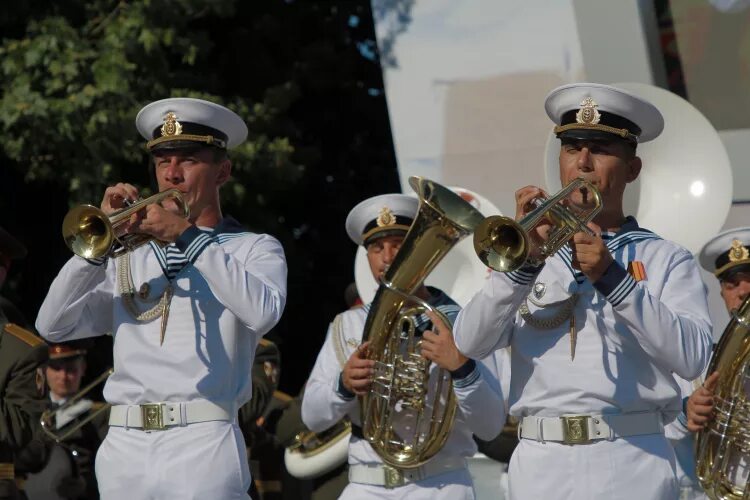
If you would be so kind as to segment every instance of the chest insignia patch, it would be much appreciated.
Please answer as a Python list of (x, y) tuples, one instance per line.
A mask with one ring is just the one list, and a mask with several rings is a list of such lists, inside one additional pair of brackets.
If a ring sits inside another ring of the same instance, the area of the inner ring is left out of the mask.
[(641, 261), (631, 261), (628, 266), (628, 272), (631, 276), (636, 282), (647, 280), (647, 276), (646, 272), (645, 267)]
[(535, 299), (539, 300), (543, 297), (546, 291), (546, 284), (539, 282), (538, 282), (534, 284), (532, 292)]

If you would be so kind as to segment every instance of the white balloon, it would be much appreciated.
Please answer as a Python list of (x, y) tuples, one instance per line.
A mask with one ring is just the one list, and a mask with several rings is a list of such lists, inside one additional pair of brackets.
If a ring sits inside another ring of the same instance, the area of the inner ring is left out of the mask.
[[(718, 134), (711, 124), (692, 104), (673, 93), (655, 86), (641, 83), (617, 83), (612, 85), (625, 89), (651, 102), (662, 112), (665, 122), (664, 131), (657, 139), (638, 145), (638, 154), (644, 162), (639, 178), (626, 189), (623, 203), (625, 215), (635, 215), (640, 226), (653, 231), (664, 238), (678, 243), (697, 254), (705, 242), (722, 228), (732, 202), (732, 170), (726, 150)], [(560, 189), (558, 158), (560, 141), (551, 133), (547, 140), (545, 156), (545, 177), (548, 190), (552, 194)]]

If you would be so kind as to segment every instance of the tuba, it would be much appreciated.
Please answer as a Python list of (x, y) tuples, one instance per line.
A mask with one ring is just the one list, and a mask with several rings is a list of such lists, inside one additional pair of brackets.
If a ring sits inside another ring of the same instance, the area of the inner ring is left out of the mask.
[(708, 374), (719, 371), (719, 378), (714, 397), (715, 407), (714, 418), (705, 429), (699, 432), (696, 441), (696, 472), (701, 485), (710, 498), (726, 500), (750, 498), (746, 465), (750, 452), (750, 351), (750, 297), (747, 297), (732, 317), (723, 333), (709, 365)]
[[(413, 468), (424, 464), (442, 448), (448, 438), (457, 408), (449, 373), (441, 369), (430, 373), (430, 362), (420, 355), (420, 342), (415, 339), (415, 317), (427, 311), (434, 311), (450, 324), (446, 317), (413, 294), (443, 257), (463, 238), (472, 232), (483, 217), (480, 212), (454, 192), (430, 180), (414, 176), (408, 180), (420, 199), (418, 213), (393, 263), (386, 273), (376, 293), (365, 323), (363, 341), (371, 341), (367, 357), (376, 361), (375, 374), (370, 392), (360, 399), (360, 412), (364, 436), (385, 463), (396, 468)], [(429, 401), (428, 389), (432, 386), (436, 388)]]
[[(509, 272), (520, 268), (527, 261), (531, 248), (531, 243), (528, 234), (543, 220), (549, 220), (552, 224), (548, 238), (540, 247), (542, 260), (554, 254), (577, 232), (585, 232), (594, 237), (593, 231), (586, 226), (601, 210), (603, 206), (600, 193), (593, 185), (582, 178), (574, 180), (550, 198), (536, 198), (532, 202), (536, 207), (518, 222), (509, 217), (501, 216), (490, 216), (481, 222), (474, 233), (474, 244), (477, 255), (484, 264), (498, 272)], [(564, 206), (562, 202), (575, 190), (587, 191), (592, 196), (593, 208), (579, 213), (572, 208)]]
[(185, 218), (189, 217), (189, 208), (181, 192), (176, 189), (169, 189), (133, 203), (129, 206), (113, 213), (108, 216), (100, 209), (91, 205), (81, 205), (69, 210), (63, 221), (62, 231), (65, 242), (69, 249), (78, 256), (89, 259), (108, 257), (117, 257), (130, 251), (154, 239), (150, 235), (139, 233), (117, 235), (117, 228), (129, 220), (131, 216), (151, 204), (160, 203), (167, 199), (174, 199), (180, 211), (180, 215)]
[(299, 479), (308, 479), (315, 478), (327, 473), (346, 462), (348, 455), (348, 450), (351, 433), (351, 423), (348, 418), (343, 418), (331, 427), (319, 433), (308, 430), (303, 430), (296, 435), (291, 445), (285, 449), (284, 460), (286, 468), (291, 475)]

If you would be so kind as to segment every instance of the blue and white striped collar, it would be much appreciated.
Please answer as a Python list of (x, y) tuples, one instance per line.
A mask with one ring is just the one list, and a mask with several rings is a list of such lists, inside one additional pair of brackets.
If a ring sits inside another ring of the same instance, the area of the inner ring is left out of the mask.
[[(166, 277), (171, 280), (175, 278), (188, 263), (187, 257), (173, 244), (162, 247), (151, 240), (149, 244), (157, 259)], [(222, 218), (218, 225), (212, 229), (208, 228), (199, 228), (201, 231), (218, 244), (222, 244), (229, 240), (233, 239), (247, 231), (240, 223), (230, 216)]]
[[(610, 252), (614, 255), (617, 250), (631, 243), (647, 240), (658, 239), (662, 238), (650, 230), (639, 227), (637, 220), (632, 216), (627, 216), (624, 223), (616, 233), (608, 232), (602, 233), (602, 237)], [(585, 280), (585, 276), (579, 271), (572, 268), (572, 250), (568, 242), (556, 253), (566, 265), (576, 281), (580, 284)]]
[(210, 236), (214, 236), (220, 234), (234, 234), (238, 233), (247, 232), (247, 229), (242, 226), (237, 220), (230, 216), (227, 216), (222, 218), (222, 219), (219, 223), (213, 230), (210, 234)]

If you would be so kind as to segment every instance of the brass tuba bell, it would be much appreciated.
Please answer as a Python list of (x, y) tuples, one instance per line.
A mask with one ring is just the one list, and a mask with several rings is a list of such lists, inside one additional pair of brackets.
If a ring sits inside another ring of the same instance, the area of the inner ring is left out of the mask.
[(78, 256), (89, 259), (108, 257), (117, 257), (155, 239), (149, 235), (138, 233), (133, 233), (122, 235), (117, 234), (118, 227), (128, 221), (133, 214), (154, 203), (160, 203), (172, 197), (178, 206), (181, 216), (185, 218), (189, 217), (189, 209), (181, 192), (176, 189), (169, 189), (133, 203), (129, 206), (113, 213), (108, 216), (99, 208), (86, 204), (75, 207), (68, 211), (63, 221), (62, 231), (65, 242), (69, 249)]
[[(368, 357), (375, 360), (375, 375), (370, 392), (359, 400), (364, 436), (385, 463), (398, 468), (413, 468), (424, 464), (442, 448), (450, 433), (457, 407), (449, 373), (444, 369), (430, 371), (430, 362), (420, 355), (420, 342), (415, 337), (415, 318), (426, 311), (440, 312), (413, 295), (428, 275), (453, 246), (470, 233), (483, 218), (480, 212), (452, 191), (430, 180), (413, 176), (408, 181), (420, 199), (418, 213), (399, 251), (380, 284), (367, 317), (362, 341), (370, 341)], [(445, 324), (451, 324), (443, 314)]]
[[(582, 178), (574, 180), (550, 198), (536, 198), (533, 202), (537, 207), (518, 221), (506, 216), (489, 216), (478, 225), (474, 234), (474, 244), (477, 255), (484, 264), (498, 272), (510, 272), (522, 267), (529, 257), (531, 243), (528, 235), (544, 218), (553, 223), (547, 240), (541, 247), (542, 260), (554, 254), (577, 232), (585, 232), (593, 236), (594, 234), (586, 225), (600, 212), (603, 206), (600, 193), (593, 185)], [(560, 203), (574, 191), (586, 189), (593, 198), (593, 207), (585, 213), (578, 213)]]
[(700, 431), (696, 439), (696, 474), (708, 497), (712, 499), (735, 500), (750, 498), (750, 483), (748, 479), (747, 463), (750, 458), (750, 398), (748, 394), (750, 387), (750, 297), (747, 297), (732, 317), (725, 329), (709, 364), (708, 374), (718, 371), (719, 377), (714, 397), (715, 406), (713, 419), (704, 430)]

